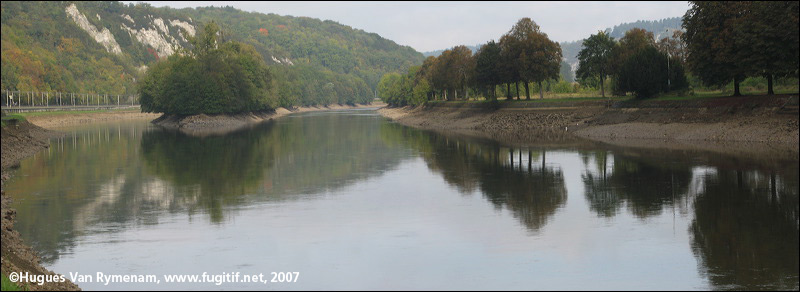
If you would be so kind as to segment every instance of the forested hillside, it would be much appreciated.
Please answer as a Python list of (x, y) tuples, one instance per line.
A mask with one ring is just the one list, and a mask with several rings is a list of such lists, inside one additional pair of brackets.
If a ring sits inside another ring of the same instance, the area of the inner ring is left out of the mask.
[(156, 8), (144, 3), (126, 4), (114, 2), (24, 2), (2, 1), (2, 89), (30, 91), (51, 91), (120, 94), (135, 92), (136, 80), (142, 77), (145, 70), (156, 62), (180, 51), (190, 49), (185, 34), (191, 36), (205, 23), (214, 21), (220, 26), (224, 39), (237, 41), (252, 45), (268, 64), (273, 77), (276, 81), (280, 105), (351, 103), (371, 98), (381, 76), (389, 72), (399, 72), (412, 65), (422, 64), (423, 56), (409, 47), (400, 46), (380, 36), (333, 22), (309, 18), (245, 12), (231, 7), (186, 9)]

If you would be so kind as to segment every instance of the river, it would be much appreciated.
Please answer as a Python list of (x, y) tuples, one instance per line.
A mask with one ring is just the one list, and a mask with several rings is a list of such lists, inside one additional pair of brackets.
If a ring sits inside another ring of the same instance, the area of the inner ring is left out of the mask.
[[(455, 290), (798, 290), (798, 161), (736, 157), (707, 152), (626, 148), (593, 143), (518, 147), (482, 139), (427, 132), (395, 124), (369, 109), (296, 114), (225, 135), (194, 136), (161, 129), (145, 121), (128, 121), (64, 128), (65, 137), (51, 140), (51, 147), (24, 161), (5, 188), (18, 212), (16, 230), (39, 252), (46, 267), (69, 278), (71, 273), (94, 276), (76, 283), (85, 290), (362, 290), (444, 289)], [(96, 278), (98, 271), (106, 275), (156, 275), (161, 283), (105, 283)], [(198, 275), (206, 283), (167, 283), (168, 275)], [(245, 276), (260, 274), (266, 282), (244, 282)]]

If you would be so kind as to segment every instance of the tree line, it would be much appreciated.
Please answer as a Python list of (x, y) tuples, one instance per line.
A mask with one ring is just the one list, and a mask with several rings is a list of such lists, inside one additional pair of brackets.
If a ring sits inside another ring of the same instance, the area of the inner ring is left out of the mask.
[(680, 31), (676, 31), (671, 39), (666, 37), (656, 44), (653, 33), (639, 28), (635, 28), (626, 32), (624, 36), (618, 41), (606, 33), (601, 31), (591, 36), (583, 41), (583, 49), (578, 53), (579, 65), (576, 75), (582, 83), (599, 83), (601, 96), (605, 98), (605, 80), (610, 79), (613, 95), (624, 95), (628, 92), (633, 92), (637, 98), (645, 98), (667, 91), (684, 89), (688, 87), (688, 82), (684, 72), (681, 49), (677, 41), (681, 35)]
[(411, 105), (418, 105), (429, 100), (454, 100), (468, 97), (470, 91), (480, 92), (488, 98), (496, 99), (496, 87), (505, 83), (507, 98), (511, 98), (511, 84), (519, 91), (519, 84), (522, 83), (526, 93), (526, 98), (530, 100), (530, 84), (534, 82), (538, 87), (542, 98), (542, 82), (559, 79), (561, 66), (562, 52), (559, 44), (549, 39), (536, 23), (529, 18), (521, 18), (497, 43), (493, 40), (481, 46), (475, 54), (465, 46), (457, 46), (443, 52), (437, 57), (429, 56), (421, 66), (411, 66), (406, 74), (391, 73), (384, 75), (378, 85), (378, 95), (387, 103), (394, 106)]
[[(584, 40), (583, 47), (577, 55), (579, 62), (576, 77), (581, 86), (599, 87), (601, 96), (606, 97), (606, 87), (610, 87), (612, 95), (620, 96), (631, 93), (638, 98), (646, 98), (670, 91), (683, 91), (689, 87), (688, 77), (697, 78), (706, 86), (723, 86), (733, 81), (735, 95), (741, 95), (738, 84), (748, 77), (763, 77), (767, 79), (768, 94), (774, 94), (773, 81), (775, 77), (798, 77), (798, 13), (798, 2), (779, 2), (691, 2), (691, 7), (683, 18), (683, 31), (674, 31), (672, 35), (656, 41), (653, 33), (640, 28), (629, 29), (618, 41), (602, 30)], [(530, 86), (536, 87), (543, 99), (543, 83), (558, 80), (562, 52), (559, 44), (550, 40), (530, 18), (522, 18), (497, 43), (493, 40), (485, 44), (473, 55), (467, 47), (459, 46), (445, 51), (438, 57), (428, 57), (421, 66), (413, 66), (404, 74), (392, 73), (384, 75), (378, 86), (378, 95), (391, 106), (418, 105), (431, 100), (452, 100), (469, 97), (470, 92), (482, 94), (487, 100), (497, 101), (497, 92), (505, 92), (506, 99), (512, 99), (512, 84), (519, 96), (519, 83), (523, 84), (526, 98), (530, 99)]]
[(691, 2), (692, 6), (683, 18), (683, 26), (686, 31), (682, 38), (688, 49), (687, 64), (692, 73), (696, 74), (704, 83), (714, 85), (726, 84), (732, 80), (734, 84), (734, 96), (740, 95), (739, 83), (747, 77), (760, 76), (766, 77), (768, 82), (768, 94), (774, 94), (773, 85), (773, 77), (797, 77), (800, 64), (800, 28), (798, 21), (800, 6), (797, 1), (763, 2), (707, 2), (698, 1)]

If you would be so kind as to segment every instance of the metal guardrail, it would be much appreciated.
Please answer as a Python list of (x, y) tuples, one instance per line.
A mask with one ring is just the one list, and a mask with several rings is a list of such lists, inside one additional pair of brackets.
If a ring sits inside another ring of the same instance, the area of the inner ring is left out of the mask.
[(104, 109), (127, 108), (139, 108), (139, 95), (135, 94), (129, 94), (125, 95), (119, 94), (77, 93), (53, 92), (23, 91), (18, 91), (4, 90), (0, 92), (0, 105), (4, 112), (56, 111), (63, 110), (89, 110)]

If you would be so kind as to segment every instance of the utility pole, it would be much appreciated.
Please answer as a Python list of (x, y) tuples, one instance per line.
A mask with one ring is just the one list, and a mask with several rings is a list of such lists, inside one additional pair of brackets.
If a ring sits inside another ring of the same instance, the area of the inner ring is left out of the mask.
[[(667, 62), (668, 84), (667, 91), (669, 91), (671, 87), (671, 82), (670, 73), (669, 75), (670, 69), (669, 70), (670, 64), (670, 62), (671, 56), (669, 48), (666, 48), (667, 53), (668, 57)], [(665, 30), (668, 34), (669, 29)]]

